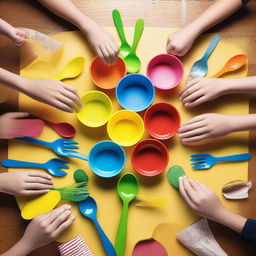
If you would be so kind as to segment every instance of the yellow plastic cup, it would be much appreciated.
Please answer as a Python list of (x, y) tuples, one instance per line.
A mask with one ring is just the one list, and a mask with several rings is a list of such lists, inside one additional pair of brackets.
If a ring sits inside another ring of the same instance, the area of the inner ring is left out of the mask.
[(77, 114), (76, 114), (79, 121), (83, 124), (89, 127), (99, 127), (104, 125), (111, 118), (112, 112), (112, 103), (110, 99), (105, 93), (98, 91), (89, 91), (82, 96), (82, 102), (83, 106), (82, 107)]
[(109, 137), (115, 142), (123, 146), (131, 146), (137, 143), (142, 137), (144, 133), (144, 124), (142, 119), (139, 114), (129, 110), (120, 110), (113, 115), (109, 121), (107, 125), (107, 129)]

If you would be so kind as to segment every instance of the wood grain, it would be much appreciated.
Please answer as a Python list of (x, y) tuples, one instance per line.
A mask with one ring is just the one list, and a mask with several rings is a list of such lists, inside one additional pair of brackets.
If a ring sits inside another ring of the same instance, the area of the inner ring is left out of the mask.
[[(129, 26), (133, 26), (136, 18), (140, 17), (145, 19), (145, 26), (174, 27), (183, 27), (184, 23), (192, 20), (215, 1), (211, 0), (186, 0), (186, 12), (183, 16), (181, 15), (182, 5), (182, 0), (87, 0), (74, 0), (73, 2), (85, 13), (91, 17), (100, 24), (105, 26), (109, 26), (113, 25), (111, 14), (112, 9), (117, 8), (121, 11), (125, 25)], [(76, 29), (72, 25), (55, 16), (35, 1), (31, 0), (0, 0), (0, 17), (11, 23), (12, 25), (22, 27), (27, 27), (39, 30), (43, 32), (58, 32)], [(251, 0), (247, 7), (242, 9), (234, 15), (211, 30), (211, 32), (217, 32), (226, 37), (248, 37), (254, 40), (251, 46), (249, 75), (255, 75), (256, 59), (256, 48), (255, 44), (256, 34), (255, 26), (256, 22), (256, 1)], [(27, 223), (21, 219), (19, 211), (15, 199), (11, 196), (0, 194), (0, 253), (4, 252), (14, 244), (22, 235), (25, 229)], [(239, 235), (224, 227), (218, 224), (211, 222), (211, 226), (217, 239), (225, 251), (232, 256), (250, 256), (255, 255), (256, 247), (240, 240)], [(19, 50), (12, 44), (10, 40), (0, 36), (0, 66), (16, 73), (19, 73)], [(247, 217), (256, 218), (256, 190), (254, 187), (250, 193), (250, 198), (240, 203), (241, 212)], [(0, 86), (0, 94), (8, 95), (8, 101), (2, 105), (0, 102), (0, 114), (9, 111), (13, 111), (17, 110), (17, 93)], [(253, 159), (249, 162), (249, 179), (255, 182), (256, 178), (256, 173), (254, 169), (256, 165), (256, 153), (255, 149), (256, 133), (250, 133), (250, 151), (253, 155)], [(39, 249), (32, 253), (31, 256), (54, 256), (59, 255), (56, 247), (57, 243), (52, 244)], [(0, 141), (0, 160), (7, 157), (7, 141)], [(256, 102), (254, 97), (250, 101), (250, 113), (256, 113)], [(0, 171), (7, 171), (0, 167)]]

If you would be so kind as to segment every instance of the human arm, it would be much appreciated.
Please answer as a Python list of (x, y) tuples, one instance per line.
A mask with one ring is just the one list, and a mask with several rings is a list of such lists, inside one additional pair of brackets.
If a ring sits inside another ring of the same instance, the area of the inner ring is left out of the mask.
[(53, 241), (66, 229), (74, 222), (75, 216), (73, 215), (69, 218), (68, 218), (71, 213), (71, 206), (67, 205), (62, 206), (45, 214), (40, 215), (31, 221), (27, 227), (23, 236), (14, 246), (0, 256), (25, 256), (34, 250)]
[(21, 29), (13, 27), (13, 26), (2, 19), (0, 19), (0, 34), (2, 34), (12, 39), (14, 43), (18, 46), (19, 46), (23, 45), (26, 39), (27, 39), (27, 35), (25, 31)]
[(184, 144), (189, 143), (195, 142), (207, 139), (222, 136), (234, 132), (236, 132), (256, 129), (256, 114), (244, 115), (237, 115), (239, 116), (231, 115), (226, 115), (211, 113), (200, 115), (193, 118), (184, 124), (179, 130), (179, 136)]
[(6, 172), (0, 173), (0, 192), (13, 195), (20, 196), (28, 196), (41, 195), (47, 193), (53, 186), (50, 175), (40, 171), (16, 171), (12, 172)]
[(34, 79), (22, 77), (6, 70), (0, 67), (0, 82), (2, 82), (7, 86), (18, 91), (23, 93), (29, 96), (34, 99), (52, 106), (64, 111), (72, 113), (81, 106), (80, 99), (74, 87), (57, 80), (39, 79)]
[(179, 31), (172, 34), (168, 37), (167, 44), (167, 52), (174, 55), (183, 56), (189, 51), (193, 44), (195, 40), (199, 35), (205, 31), (223, 20), (238, 10), (242, 5), (242, 0), (218, 0), (207, 9), (199, 16), (189, 24)]
[(245, 217), (239, 215), (232, 212), (223, 206), (221, 202), (215, 192), (210, 189), (205, 185), (199, 181), (195, 181), (187, 177), (180, 177), (179, 182), (179, 187), (180, 193), (182, 197), (187, 205), (192, 210), (197, 214), (201, 216), (212, 220), (228, 227), (239, 233), (241, 233), (247, 221)]
[(205, 102), (211, 101), (223, 95), (232, 94), (256, 94), (256, 76), (250, 76), (252, 77), (236, 78), (232, 79), (202, 78), (197, 78), (192, 80), (188, 82), (184, 88), (180, 93), (179, 99), (181, 100), (185, 107), (194, 107), (199, 105)]
[(118, 48), (116, 43), (112, 36), (104, 31), (99, 25), (90, 18), (83, 13), (69, 0), (54, 0), (56, 1), (48, 0), (37, 0), (42, 4), (53, 12), (57, 15), (61, 17), (70, 22), (80, 29), (87, 39), (92, 48), (98, 57), (99, 56), (106, 64), (115, 64), (118, 53)]

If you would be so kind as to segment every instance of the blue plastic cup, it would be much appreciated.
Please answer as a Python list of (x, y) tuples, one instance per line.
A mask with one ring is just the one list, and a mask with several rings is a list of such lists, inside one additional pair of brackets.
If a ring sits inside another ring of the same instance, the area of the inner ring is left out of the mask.
[(90, 151), (88, 155), (88, 162), (89, 166), (93, 172), (97, 175), (101, 177), (108, 178), (113, 177), (119, 174), (123, 169), (125, 165), (126, 161), (126, 154), (122, 147), (116, 143), (112, 141), (101, 141), (94, 145)]
[(116, 88), (116, 97), (120, 105), (124, 108), (133, 111), (137, 112), (142, 111), (149, 107), (152, 103), (154, 99), (155, 93), (155, 91), (152, 83), (146, 76), (139, 74), (131, 74), (122, 78), (119, 82)]

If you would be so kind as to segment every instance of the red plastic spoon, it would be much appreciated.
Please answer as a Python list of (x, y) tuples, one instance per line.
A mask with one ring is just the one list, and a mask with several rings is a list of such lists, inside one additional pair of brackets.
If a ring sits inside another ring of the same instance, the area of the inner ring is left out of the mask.
[(168, 254), (166, 250), (161, 243), (160, 243), (152, 238), (152, 239), (145, 240), (138, 242), (134, 248), (132, 255), (133, 256), (168, 256)]
[(53, 129), (61, 136), (66, 138), (70, 138), (76, 135), (76, 129), (70, 124), (65, 122), (57, 123), (52, 122), (44, 119), (42, 119), (45, 123), (47, 125)]

